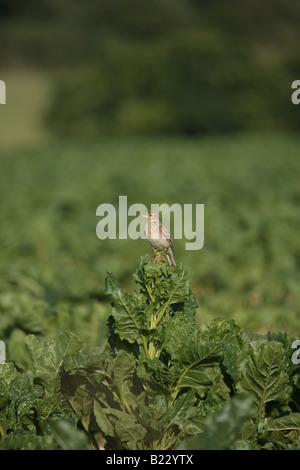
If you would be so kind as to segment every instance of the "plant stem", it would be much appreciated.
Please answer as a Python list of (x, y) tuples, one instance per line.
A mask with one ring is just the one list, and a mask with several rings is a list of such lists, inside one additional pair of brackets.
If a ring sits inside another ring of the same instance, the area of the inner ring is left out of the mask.
[(146, 284), (145, 286), (146, 288), (151, 301), (151, 302), (155, 302), (153, 301), (155, 300), (150, 289), (148, 285)]
[(149, 359), (154, 359), (156, 352), (155, 346), (153, 342), (151, 341), (149, 344)]

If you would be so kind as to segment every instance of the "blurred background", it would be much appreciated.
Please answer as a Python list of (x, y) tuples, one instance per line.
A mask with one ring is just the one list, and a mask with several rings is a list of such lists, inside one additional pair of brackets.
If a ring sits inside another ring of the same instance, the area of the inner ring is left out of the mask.
[(6, 82), (6, 105), (0, 105), (0, 314), (0, 337), (6, 337), (16, 361), (22, 361), (22, 355), (17, 353), (20, 341), (29, 331), (43, 336), (67, 327), (91, 343), (98, 343), (106, 334), (105, 320), (109, 310), (103, 290), (106, 271), (114, 271), (124, 288), (132, 288), (132, 274), (141, 255), (153, 253), (146, 240), (98, 240), (96, 236), (96, 207), (105, 202), (118, 205), (118, 195), (128, 195), (128, 203), (205, 204), (205, 242), (202, 250), (193, 252), (184, 250), (185, 240), (175, 240), (175, 259), (186, 264), (199, 305), (199, 322), (215, 318), (232, 318), (241, 326), (261, 333), (283, 331), (298, 335), (300, 314), (299, 292), (300, 250), (299, 236), (300, 172), (299, 149), (300, 107), (291, 103), (291, 83), (300, 77), (300, 4), (298, 0), (275, 0), (269, 5), (257, 0), (210, 0), (126, 0), (0, 0), (0, 79)]

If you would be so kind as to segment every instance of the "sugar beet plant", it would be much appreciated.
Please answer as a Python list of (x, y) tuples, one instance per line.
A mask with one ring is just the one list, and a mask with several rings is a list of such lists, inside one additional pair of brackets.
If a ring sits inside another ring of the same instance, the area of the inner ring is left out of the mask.
[(114, 274), (107, 274), (104, 291), (111, 299), (112, 310), (108, 322), (109, 339), (103, 347), (95, 348), (85, 345), (72, 332), (64, 332), (57, 337), (38, 340), (33, 334), (26, 337), (26, 345), (31, 363), (26, 371), (19, 371), (10, 363), (0, 365), (0, 412), (1, 448), (98, 448), (100, 443), (107, 450), (128, 449), (173, 449), (178, 447), (188, 449), (300, 449), (300, 381), (299, 368), (292, 360), (294, 338), (285, 333), (258, 335), (244, 330), (231, 321), (215, 320), (201, 324), (201, 311), (196, 315), (197, 304), (184, 265), (169, 267), (165, 261), (152, 263), (143, 256), (134, 275), (135, 289), (130, 293), (123, 290)]

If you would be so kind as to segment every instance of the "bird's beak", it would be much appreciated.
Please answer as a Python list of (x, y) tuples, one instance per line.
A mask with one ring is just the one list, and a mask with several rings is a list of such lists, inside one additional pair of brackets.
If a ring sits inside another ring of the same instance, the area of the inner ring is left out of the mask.
[(147, 216), (149, 215), (145, 214), (143, 215), (142, 216), (142, 217), (147, 218), (149, 217)]

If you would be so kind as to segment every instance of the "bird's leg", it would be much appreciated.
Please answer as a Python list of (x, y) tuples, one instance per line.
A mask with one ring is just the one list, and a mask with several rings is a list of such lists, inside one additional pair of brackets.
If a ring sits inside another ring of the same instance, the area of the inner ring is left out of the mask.
[(163, 251), (162, 255), (160, 256), (159, 261), (161, 261), (168, 248), (165, 248)]
[(151, 262), (153, 263), (154, 258), (156, 254), (156, 251), (158, 250), (154, 249), (154, 251)]

